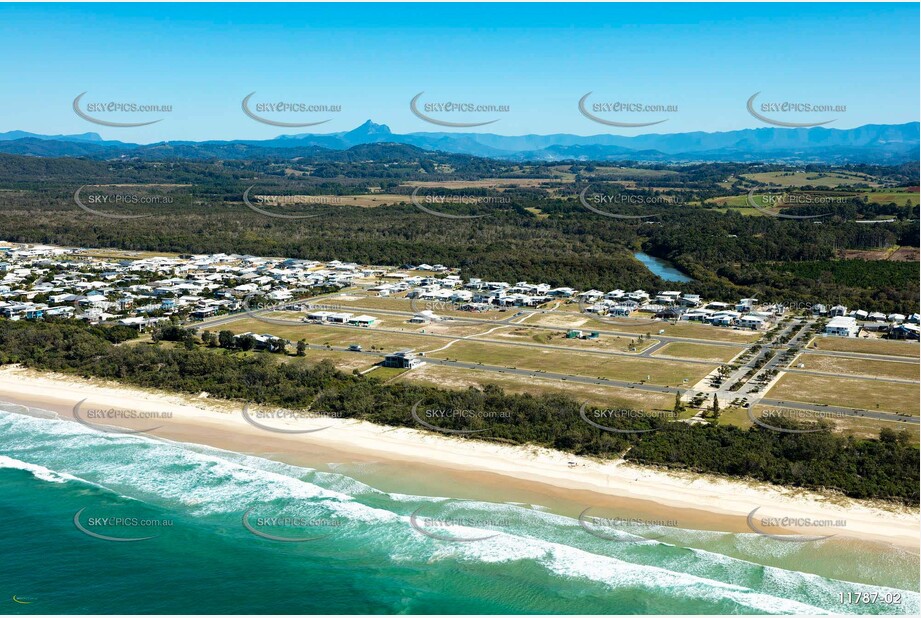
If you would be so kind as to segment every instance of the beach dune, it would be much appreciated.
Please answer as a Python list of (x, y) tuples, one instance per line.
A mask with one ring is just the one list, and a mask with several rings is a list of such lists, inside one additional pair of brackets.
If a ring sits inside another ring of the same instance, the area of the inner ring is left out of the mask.
[[(243, 415), (243, 404), (128, 387), (119, 384), (11, 367), (0, 368), (0, 401), (53, 411), (72, 421), (76, 404), (80, 422), (101, 427), (124, 427), (152, 437), (199, 444), (310, 466), (335, 463), (376, 463), (386, 466), (386, 483), (404, 478), (425, 477), (443, 496), (454, 488), (468, 498), (499, 499), (504, 495), (527, 496), (565, 514), (594, 506), (659, 521), (674, 521), (680, 528), (751, 532), (750, 512), (758, 508), (758, 517), (788, 518), (783, 528), (758, 525), (759, 531), (816, 535), (816, 527), (792, 525), (788, 522), (833, 520), (838, 523), (831, 534), (919, 549), (919, 513), (914, 509), (732, 479), (637, 466), (621, 461), (602, 461), (537, 447), (504, 445), (405, 428), (386, 427), (360, 421), (337, 419), (263, 419), (253, 407), (248, 421)], [(306, 433), (285, 433), (272, 430), (316, 430)]]

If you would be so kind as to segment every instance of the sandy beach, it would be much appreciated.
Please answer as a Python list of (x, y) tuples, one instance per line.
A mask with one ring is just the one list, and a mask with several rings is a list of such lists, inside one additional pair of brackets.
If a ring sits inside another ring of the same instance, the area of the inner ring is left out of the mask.
[[(512, 501), (531, 500), (574, 515), (584, 508), (615, 509), (623, 516), (675, 521), (680, 528), (750, 532), (747, 516), (758, 507), (758, 518), (765, 517), (839, 521), (835, 528), (791, 525), (769, 528), (758, 523), (758, 528), (776, 534), (783, 531), (806, 535), (829, 534), (919, 549), (919, 515), (917, 510), (755, 483), (636, 466), (619, 461), (600, 461), (542, 448), (511, 446), (446, 436), (405, 428), (391, 428), (360, 421), (334, 419), (258, 420), (266, 427), (285, 430), (322, 429), (309, 433), (280, 433), (256, 426), (243, 417), (243, 404), (165, 393), (13, 367), (0, 368), (0, 401), (53, 411), (73, 421), (74, 406), (80, 402), (81, 420), (88, 423), (93, 410), (127, 410), (140, 416), (155, 412), (160, 418), (106, 419), (104, 425), (149, 430), (150, 437), (201, 444), (313, 467), (325, 464), (377, 464), (381, 489), (398, 491), (400, 479), (416, 479), (419, 485), (431, 487), (432, 495)], [(258, 418), (258, 408), (250, 408), (251, 418)]]

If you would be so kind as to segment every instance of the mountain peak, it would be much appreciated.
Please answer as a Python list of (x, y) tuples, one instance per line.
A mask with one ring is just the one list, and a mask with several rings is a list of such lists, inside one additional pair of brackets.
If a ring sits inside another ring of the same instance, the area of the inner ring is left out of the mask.
[(391, 135), (391, 129), (386, 125), (378, 124), (369, 119), (364, 123), (355, 129), (354, 129), (346, 134), (352, 136), (365, 135)]

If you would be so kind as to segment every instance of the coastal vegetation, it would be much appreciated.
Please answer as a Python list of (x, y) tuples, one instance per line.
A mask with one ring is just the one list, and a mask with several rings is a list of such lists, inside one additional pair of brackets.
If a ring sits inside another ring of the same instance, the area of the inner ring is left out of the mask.
[[(353, 418), (386, 425), (421, 428), (410, 412), (418, 402), (423, 409), (473, 411), (462, 415), (447, 414), (431, 421), (442, 429), (478, 431), (472, 438), (542, 446), (582, 455), (606, 458), (623, 457), (636, 463), (753, 479), (782, 485), (838, 492), (854, 498), (873, 498), (914, 505), (919, 504), (919, 450), (910, 444), (909, 433), (883, 429), (877, 440), (834, 435), (827, 426), (809, 434), (784, 433), (757, 426), (744, 430), (733, 426), (676, 422), (670, 417), (587, 409), (587, 417), (605, 426), (644, 433), (612, 433), (585, 421), (578, 401), (560, 394), (509, 394), (495, 385), (453, 391), (412, 383), (386, 383), (372, 376), (342, 373), (327, 361), (309, 363), (313, 351), (275, 349), (273, 354), (239, 350), (230, 334), (205, 335), (170, 324), (154, 334), (152, 343), (131, 342), (137, 333), (130, 328), (93, 326), (73, 321), (0, 321), (0, 364), (15, 364), (78, 376), (118, 380), (131, 385), (195, 394), (206, 392), (213, 397), (296, 410), (308, 408), (338, 418)], [(806, 425), (778, 418), (774, 425), (795, 429)]]

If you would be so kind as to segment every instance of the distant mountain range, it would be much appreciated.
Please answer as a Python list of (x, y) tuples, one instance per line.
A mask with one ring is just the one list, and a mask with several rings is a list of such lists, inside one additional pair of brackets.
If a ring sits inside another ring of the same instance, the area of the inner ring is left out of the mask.
[(866, 125), (852, 129), (808, 128), (765, 128), (720, 132), (699, 132), (626, 136), (604, 134), (585, 136), (566, 134), (507, 136), (485, 133), (424, 132), (395, 135), (387, 126), (369, 121), (350, 131), (325, 134), (284, 135), (267, 140), (202, 141), (171, 141), (145, 145), (104, 140), (96, 133), (51, 136), (15, 131), (0, 134), (0, 152), (45, 157), (85, 157), (99, 159), (130, 157), (145, 159), (215, 159), (289, 158), (314, 155), (327, 150), (340, 151), (367, 144), (395, 144), (413, 146), (419, 149), (507, 160), (548, 162), (569, 160), (598, 161), (679, 162), (731, 161), (738, 162), (769, 161), (796, 163), (865, 163), (896, 164), (918, 160), (921, 141), (918, 122), (895, 125)]

